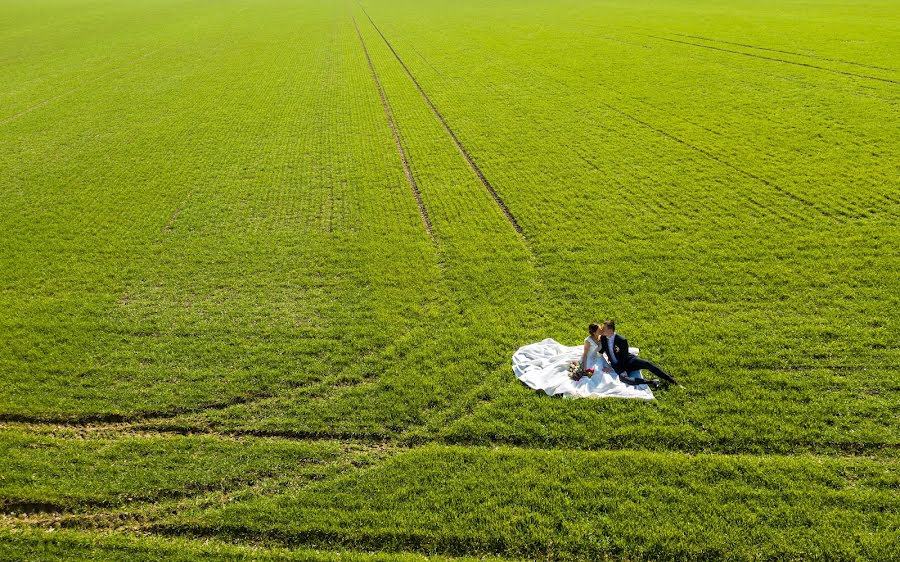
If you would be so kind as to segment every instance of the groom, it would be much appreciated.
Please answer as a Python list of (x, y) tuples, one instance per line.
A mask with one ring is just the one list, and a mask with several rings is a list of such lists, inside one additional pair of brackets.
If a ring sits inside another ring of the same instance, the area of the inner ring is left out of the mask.
[(644, 380), (641, 376), (641, 369), (647, 369), (660, 378), (671, 384), (677, 384), (676, 380), (654, 364), (629, 353), (628, 341), (623, 337), (615, 333), (615, 320), (607, 320), (601, 325), (600, 352), (606, 355), (610, 364), (621, 380), (627, 384), (633, 385), (648, 384), (655, 389), (659, 387), (659, 381), (653, 380)]

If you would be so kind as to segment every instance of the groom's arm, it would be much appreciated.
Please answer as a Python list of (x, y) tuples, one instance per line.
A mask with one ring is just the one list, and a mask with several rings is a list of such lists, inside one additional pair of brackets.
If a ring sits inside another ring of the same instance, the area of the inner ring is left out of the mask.
[(620, 351), (618, 356), (617, 361), (624, 365), (628, 362), (629, 348), (629, 344), (626, 338), (622, 337), (622, 341)]

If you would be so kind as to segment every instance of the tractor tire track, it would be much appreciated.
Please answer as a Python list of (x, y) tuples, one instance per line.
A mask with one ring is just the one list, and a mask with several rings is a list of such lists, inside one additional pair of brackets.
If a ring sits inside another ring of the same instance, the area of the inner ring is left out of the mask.
[[(0, 126), (3, 126), (47, 105), (53, 102), (83, 89), (104, 79), (114, 77), (120, 78), (137, 67), (147, 59), (163, 51), (177, 48), (178, 44), (169, 44), (157, 48), (131, 59), (123, 64), (107, 70), (69, 89), (63, 91), (23, 109), (16, 113), (0, 119)], [(230, 34), (226, 34), (221, 40), (205, 52), (202, 58), (207, 58), (218, 53), (232, 38)]]
[[(183, 416), (225, 410), (237, 406), (251, 406), (284, 397), (280, 392), (300, 387), (312, 389), (316, 393), (328, 393), (337, 389), (355, 387), (369, 383), (379, 375), (367, 371), (361, 378), (343, 383), (336, 381), (334, 376), (325, 375), (320, 379), (302, 382), (287, 383), (283, 386), (253, 392), (218, 402), (206, 402), (192, 406), (176, 407), (164, 410), (149, 410), (123, 414), (104, 413), (73, 415), (35, 415), (6, 413), (0, 412), (0, 429), (6, 424), (18, 424), (42, 428), (66, 430), (74, 430), (83, 434), (108, 431), (113, 433), (143, 436), (155, 433), (177, 433), (181, 434), (210, 433), (221, 436), (227, 436), (226, 432), (213, 431), (208, 423), (202, 426), (181, 424), (176, 420), (173, 424), (159, 425), (155, 424)], [(360, 361), (366, 361), (375, 354), (374, 349), (361, 356)], [(250, 434), (235, 433), (237, 437)], [(120, 298), (128, 300), (127, 293)]]
[(466, 149), (440, 112), (388, 40), (365, 9), (361, 7), (364, 13), (415, 86), (431, 109), (480, 181), (503, 213), (510, 224), (523, 239), (525, 238), (524, 231), (508, 207)]
[[(353, 431), (329, 431), (323, 432), (299, 430), (221, 429), (206, 427), (161, 427), (138, 431), (125, 429), (110, 433), (103, 433), (94, 437), (109, 440), (120, 438), (163, 438), (167, 436), (210, 437), (238, 440), (247, 439), (274, 439), (293, 442), (312, 442), (333, 443), (365, 450), (400, 453), (434, 445), (448, 445), (474, 447), (485, 447), (485, 441), (476, 436), (429, 434), (424, 436), (406, 433), (394, 435)], [(822, 458), (850, 458), (859, 456), (892, 457), (900, 450), (900, 444), (889, 442), (827, 442), (801, 438), (780, 442), (785, 451), (772, 453), (787, 457), (809, 454)], [(633, 443), (614, 440), (603, 444), (602, 451), (661, 451), (694, 454), (713, 452), (718, 455), (752, 455), (759, 451), (754, 445), (760, 444), (773, 445), (770, 440), (734, 443), (724, 442), (712, 449), (705, 443), (670, 443), (660, 448), (636, 447)], [(490, 446), (505, 445), (528, 451), (556, 451), (570, 447), (563, 442), (551, 440), (546, 442), (518, 436), (492, 436)], [(785, 373), (811, 371), (820, 368), (811, 366), (802, 366), (798, 368), (782, 368), (741, 366), (742, 369)], [(45, 511), (67, 510), (70, 506), (47, 502)], [(835, 366), (823, 368), (842, 372), (856, 369)], [(79, 439), (75, 437), (60, 434), (55, 436), (62, 439)], [(834, 450), (821, 451), (822, 445), (830, 445)], [(451, 411), (449, 421), (455, 421), (458, 416)], [(138, 498), (134, 501), (150, 502), (154, 500)], [(806, 448), (800, 451), (794, 449), (801, 446)], [(472, 415), (464, 412), (461, 417)]]
[(779, 193), (804, 206), (815, 210), (827, 218), (834, 218), (830, 214), (822, 210), (812, 202), (805, 199), (775, 184), (764, 178), (735, 165), (706, 150), (684, 140), (666, 131), (648, 123), (606, 102), (600, 102), (600, 104), (621, 115), (661, 135), (705, 156), (710, 159), (762, 184), (775, 190)]
[(834, 62), (856, 66), (864, 68), (895, 72), (895, 69), (873, 65), (870, 65), (841, 59), (822, 57), (789, 51), (769, 48), (736, 42), (727, 41), (692, 35), (676, 33), (672, 33), (672, 35), (711, 42), (744, 47), (754, 49), (791, 55), (829, 62)]
[(101, 80), (120, 74), (124, 74), (141, 64), (144, 60), (165, 49), (161, 47), (144, 54), (123, 65), (111, 69), (85, 81), (78, 85), (36, 103), (18, 112), (0, 120), (0, 127), (45, 106), (57, 100), (80, 90)]
[(750, 57), (804, 67), (822, 70), (832, 73), (847, 76), (883, 82), (893, 84), (900, 84), (900, 81), (837, 70), (811, 64), (772, 57), (765, 56), (717, 47), (662, 37), (654, 35), (646, 35), (649, 37), (664, 41), (676, 43), (707, 49)]
[(16, 423), (44, 425), (71, 426), (75, 427), (102, 424), (118, 424), (175, 418), (182, 415), (196, 414), (209, 411), (222, 410), (235, 406), (247, 404), (273, 397), (273, 393), (266, 391), (259, 391), (254, 393), (219, 402), (204, 403), (196, 406), (188, 407), (177, 407), (167, 410), (155, 410), (141, 411), (130, 414), (101, 413), (70, 416), (52, 415), (48, 416), (7, 413), (0, 412), (0, 423)]
[[(157, 440), (179, 437), (207, 437), (233, 441), (241, 441), (251, 439), (277, 439), (285, 441), (306, 442), (324, 442), (339, 443), (344, 446), (385, 448), (403, 438), (403, 432), (354, 431), (332, 430), (227, 428), (205, 422), (197, 424), (164, 425), (142, 424), (138, 423), (69, 425), (40, 422), (32, 422), (24, 423), (0, 423), (0, 430), (9, 431), (73, 441), (138, 439)], [(4, 500), (0, 496), (0, 508)]]
[[(0, 498), (0, 513), (7, 515), (34, 515), (38, 514), (55, 515), (75, 514), (89, 510), (106, 510), (127, 508), (128, 506), (157, 504), (162, 502), (189, 498), (215, 491), (233, 491), (259, 479), (274, 477), (278, 474), (270, 470), (264, 470), (254, 473), (250, 473), (210, 483), (190, 483), (182, 488), (163, 489), (145, 494), (136, 493), (127, 499), (98, 499), (86, 498), (65, 502), (53, 502), (15, 498)], [(297, 463), (314, 465), (315, 461), (298, 460)]]
[[(196, 414), (225, 410), (237, 406), (251, 406), (265, 401), (280, 398), (278, 392), (304, 385), (321, 385), (326, 391), (335, 389), (361, 385), (374, 376), (370, 374), (348, 384), (337, 384), (327, 376), (320, 380), (293, 384), (289, 384), (284, 387), (256, 391), (248, 394), (217, 402), (206, 402), (193, 406), (176, 407), (164, 410), (146, 410), (126, 414), (104, 413), (67, 415), (32, 415), (0, 412), (0, 424), (9, 423), (38, 426), (93, 430), (107, 429), (105, 430), (130, 429), (153, 431), (171, 432), (168, 426), (160, 427), (151, 425), (155, 422)], [(192, 426), (184, 431), (195, 431)], [(127, 293), (121, 298), (128, 299)]]
[[(683, 144), (696, 151), (743, 174), (772, 187), (778, 191), (806, 206), (815, 207), (811, 202), (806, 201), (792, 193), (788, 192), (764, 179), (737, 167), (717, 157), (713, 154), (681, 139), (665, 131), (625, 113), (612, 105), (605, 104), (608, 108), (620, 113), (648, 128), (671, 139)], [(654, 110), (672, 116), (670, 112), (646, 101), (631, 97), (616, 89), (606, 84), (599, 85), (619, 96), (644, 105)], [(749, 198), (751, 205), (759, 210), (762, 217), (775, 212), (779, 219), (788, 221), (797, 219), (789, 214), (779, 213), (762, 203)], [(565, 91), (571, 91), (570, 85), (549, 74), (535, 67), (528, 68), (545, 79), (556, 84)], [(593, 161), (581, 154), (576, 149), (573, 153), (595, 171), (599, 171), (599, 167)], [(681, 120), (717, 135), (722, 134), (680, 117)], [(829, 213), (816, 209), (825, 216), (832, 217)], [(540, 127), (548, 134), (552, 133), (545, 127)]]
[(434, 241), (434, 235), (431, 221), (423, 202), (418, 186), (409, 166), (409, 161), (400, 139), (397, 127), (392, 114), (388, 100), (372, 61), (364, 40), (358, 27), (355, 17), (351, 17), (374, 81), (398, 152), (400, 157), (405, 174), (416, 202), (426, 230), (430, 238)]

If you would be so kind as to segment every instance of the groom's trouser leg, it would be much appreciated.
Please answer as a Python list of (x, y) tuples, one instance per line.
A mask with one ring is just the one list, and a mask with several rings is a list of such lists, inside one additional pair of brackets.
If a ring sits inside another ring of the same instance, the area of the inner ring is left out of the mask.
[(619, 374), (619, 379), (626, 384), (638, 386), (636, 385), (647, 384), (642, 378), (639, 370), (633, 370), (626, 373)]
[(658, 377), (670, 383), (674, 383), (676, 380), (660, 368), (654, 364), (646, 360), (638, 358), (634, 358), (629, 364), (629, 374), (633, 371), (646, 369)]

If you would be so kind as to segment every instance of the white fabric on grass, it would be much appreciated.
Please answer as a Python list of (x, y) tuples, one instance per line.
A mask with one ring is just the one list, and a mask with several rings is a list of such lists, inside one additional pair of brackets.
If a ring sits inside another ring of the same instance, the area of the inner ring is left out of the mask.
[[(611, 397), (653, 400), (654, 395), (647, 385), (628, 385), (621, 381), (616, 373), (604, 373), (603, 368), (610, 366), (604, 357), (596, 352), (596, 345), (592, 345), (586, 367), (596, 367), (596, 372), (591, 378), (585, 377), (576, 382), (570, 379), (568, 370), (570, 363), (581, 360), (583, 346), (565, 346), (552, 339), (546, 339), (540, 342), (523, 346), (513, 355), (512, 364), (515, 375), (530, 388), (543, 391), (549, 395), (561, 395), (566, 398), (598, 398)], [(628, 350), (636, 356), (638, 349), (633, 347)]]

